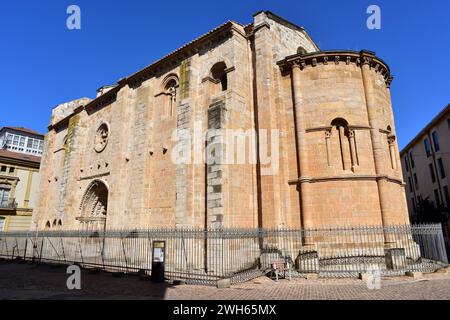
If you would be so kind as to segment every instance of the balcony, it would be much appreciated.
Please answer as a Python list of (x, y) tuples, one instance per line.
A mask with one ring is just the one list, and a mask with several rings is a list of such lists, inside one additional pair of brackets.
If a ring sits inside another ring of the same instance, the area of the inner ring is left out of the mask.
[(17, 201), (16, 203), (15, 199), (10, 199), (6, 201), (1, 201), (0, 204), (0, 209), (17, 209)]

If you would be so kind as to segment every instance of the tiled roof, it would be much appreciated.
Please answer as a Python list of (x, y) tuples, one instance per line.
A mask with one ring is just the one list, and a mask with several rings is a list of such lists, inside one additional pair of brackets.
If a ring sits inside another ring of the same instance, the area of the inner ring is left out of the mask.
[(29, 134), (40, 136), (44, 137), (44, 135), (36, 131), (23, 127), (5, 127), (2, 129), (7, 129), (11, 130), (18, 131)]
[(164, 56), (155, 62), (142, 69), (128, 77), (127, 76), (128, 79), (133, 77), (145, 70), (149, 69), (154, 66), (177, 53), (198, 42), (221, 29), (231, 26), (235, 25), (238, 26), (243, 27), (242, 25), (232, 20), (228, 20), (228, 21), (215, 28), (200, 36), (191, 41), (175, 50)]
[(28, 162), (37, 163), (39, 164), (41, 161), (41, 157), (20, 153), (8, 151), (9, 150), (0, 149), (0, 157), (9, 158), (11, 159), (24, 161)]

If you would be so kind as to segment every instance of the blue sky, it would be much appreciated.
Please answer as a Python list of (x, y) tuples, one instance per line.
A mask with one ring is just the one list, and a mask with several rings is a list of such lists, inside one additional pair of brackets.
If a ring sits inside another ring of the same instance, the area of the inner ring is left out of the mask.
[[(52, 108), (60, 103), (86, 96), (93, 97), (96, 89), (103, 85), (114, 83), (120, 78), (129, 75), (189, 41), (228, 20), (246, 23), (252, 22), (252, 14), (260, 10), (270, 10), (305, 28), (322, 49), (368, 49), (374, 51), (389, 64), (395, 77), (392, 87), (393, 102), (400, 147), (404, 146), (442, 109), (450, 102), (450, 63), (445, 60), (450, 51), (450, 4), (448, 0), (409, 1), (353, 0), (338, 1), (322, 0), (308, 1), (298, 0), (192, 1), (129, 0), (125, 1), (87, 0), (51, 0), (30, 1), (16, 0), (2, 3), (0, 15), (0, 31), (2, 46), (0, 53), (0, 70), (2, 77), (0, 89), (0, 126), (25, 126), (45, 133)], [(372, 4), (380, 5), (382, 12), (382, 30), (371, 30), (366, 28), (366, 8)], [(66, 28), (66, 9), (71, 3), (81, 7), (82, 30), (71, 31)]]

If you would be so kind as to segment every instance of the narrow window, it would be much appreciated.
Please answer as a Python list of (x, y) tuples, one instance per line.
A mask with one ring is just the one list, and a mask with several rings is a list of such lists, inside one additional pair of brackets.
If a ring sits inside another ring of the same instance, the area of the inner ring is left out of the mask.
[(450, 195), (448, 186), (444, 186), (443, 189), (444, 190), (444, 194), (446, 201), (447, 207), (449, 207), (450, 209)]
[(444, 167), (443, 163), (442, 158), (439, 158), (438, 160), (438, 164), (440, 172), (441, 177), (442, 179), (446, 178), (445, 168)]
[(414, 168), (415, 168), (415, 163), (412, 152), (410, 152), (409, 155), (411, 163), (411, 167)]
[(425, 150), (427, 158), (431, 156), (431, 151), (430, 144), (428, 138), (426, 138), (424, 142)]
[(439, 137), (437, 131), (434, 131), (432, 134), (432, 136), (434, 147), (435, 152), (439, 152), (440, 150)]
[(450, 131), (450, 118), (447, 119), (448, 128)]
[(409, 187), (410, 192), (413, 192), (413, 187), (412, 182), (410, 177), (408, 177), (408, 181)]
[[(178, 83), (176, 78), (172, 77), (165, 83), (164, 90), (164, 94), (167, 96), (165, 110), (165, 115), (170, 116), (174, 115), (174, 110), (176, 102), (177, 102), (178, 88)], [(40, 148), (37, 144), (36, 149)]]
[(441, 205), (440, 200), (439, 193), (437, 189), (435, 189), (434, 192), (436, 206), (439, 207)]
[(12, 134), (8, 134), (7, 136), (6, 143), (8, 145), (10, 145), (12, 142), (13, 136)]
[(7, 208), (9, 203), (9, 199), (10, 189), (5, 188), (1, 187), (3, 188), (0, 188), (0, 208)]
[(429, 164), (429, 168), (432, 181), (434, 184), (436, 181), (436, 177), (433, 165), (431, 164)]
[(418, 179), (416, 173), (414, 173), (413, 178), (414, 176), (414, 181), (416, 190), (420, 189), (419, 188)]
[(228, 84), (227, 73), (226, 71), (227, 67), (225, 63), (223, 62), (219, 62), (214, 65), (211, 70), (211, 75), (214, 80), (221, 84), (221, 88), (223, 92), (224, 91), (228, 90)]
[(406, 172), (409, 172), (409, 166), (408, 159), (408, 155), (406, 155), (404, 159)]
[(415, 198), (411, 198), (411, 202), (413, 207), (413, 211), (415, 214), (416, 210), (416, 205)]
[(20, 136), (14, 135), (13, 141), (13, 145), (16, 146), (18, 146), (20, 138), (18, 137)]

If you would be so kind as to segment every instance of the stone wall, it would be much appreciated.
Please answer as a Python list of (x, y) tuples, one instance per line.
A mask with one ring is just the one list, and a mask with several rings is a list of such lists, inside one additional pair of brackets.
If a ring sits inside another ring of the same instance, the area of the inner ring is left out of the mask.
[[(184, 55), (173, 59), (169, 56), (154, 67), (120, 81), (117, 86), (82, 107), (69, 109), (70, 117), (52, 122), (42, 163), (41, 197), (34, 218), (37, 228), (45, 228), (46, 222), (61, 219), (63, 229), (80, 229), (80, 220), (86, 213), (80, 203), (93, 183), (100, 183), (108, 189), (106, 229), (169, 227), (247, 228), (268, 227), (333, 227), (337, 226), (395, 224), (407, 222), (403, 188), (387, 74), (357, 60), (357, 54), (349, 52), (351, 60), (326, 60), (286, 70), (279, 62), (287, 56), (295, 55), (300, 46), (312, 55), (318, 49), (303, 30), (271, 14), (263, 12), (256, 15), (254, 25), (245, 27), (231, 22), (182, 49)], [(223, 64), (228, 86), (224, 89), (221, 79), (214, 78), (213, 67)], [(204, 162), (209, 147), (216, 145), (214, 162)], [(239, 162), (238, 155), (244, 156), (244, 162)]]

